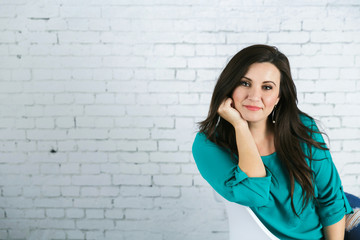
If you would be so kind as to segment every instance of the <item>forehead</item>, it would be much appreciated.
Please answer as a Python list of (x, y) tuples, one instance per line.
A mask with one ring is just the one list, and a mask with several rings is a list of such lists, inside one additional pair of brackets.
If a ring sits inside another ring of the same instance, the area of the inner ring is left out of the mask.
[(247, 72), (244, 76), (252, 80), (253, 81), (263, 82), (264, 81), (273, 81), (276, 83), (280, 83), (280, 76), (281, 76), (280, 72), (276, 66), (271, 63), (265, 62), (263, 63), (255, 63), (251, 65), (250, 66)]

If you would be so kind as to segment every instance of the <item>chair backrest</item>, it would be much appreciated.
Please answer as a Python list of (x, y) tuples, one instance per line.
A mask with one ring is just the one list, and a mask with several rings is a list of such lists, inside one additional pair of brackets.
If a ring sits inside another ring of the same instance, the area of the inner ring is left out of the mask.
[(250, 208), (227, 200), (220, 195), (215, 191), (213, 189), (215, 199), (219, 202), (221, 201), (224, 202), (226, 210), (228, 216), (229, 230), (229, 240), (277, 240), (279, 239), (275, 236), (266, 228), (252, 211)]

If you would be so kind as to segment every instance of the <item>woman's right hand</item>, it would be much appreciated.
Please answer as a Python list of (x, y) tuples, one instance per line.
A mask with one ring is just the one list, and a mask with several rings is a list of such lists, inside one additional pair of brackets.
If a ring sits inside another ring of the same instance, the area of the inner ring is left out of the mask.
[(242, 118), (242, 117), (239, 111), (236, 110), (235, 107), (233, 107), (234, 104), (232, 98), (227, 98), (221, 103), (217, 111), (220, 116), (233, 125), (234, 128), (240, 127), (244, 127), (244, 126), (248, 127), (248, 124), (246, 120)]

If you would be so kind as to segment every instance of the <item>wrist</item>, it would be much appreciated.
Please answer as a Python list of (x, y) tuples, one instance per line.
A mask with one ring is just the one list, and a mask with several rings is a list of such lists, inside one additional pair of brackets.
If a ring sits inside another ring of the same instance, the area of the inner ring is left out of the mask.
[(242, 131), (246, 129), (250, 129), (248, 128), (248, 124), (245, 120), (244, 122), (237, 122), (233, 124), (232, 124), (236, 132), (237, 131), (239, 130)]

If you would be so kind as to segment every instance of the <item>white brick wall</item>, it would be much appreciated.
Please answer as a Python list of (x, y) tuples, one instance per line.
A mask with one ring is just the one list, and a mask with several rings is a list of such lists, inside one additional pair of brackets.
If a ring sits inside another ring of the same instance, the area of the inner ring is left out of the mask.
[(195, 122), (203, 120), (207, 113), (212, 90), (220, 72), (231, 56), (244, 47), (257, 43), (275, 45), (289, 57), (299, 96), (299, 104), (302, 109), (322, 121), (323, 127), (329, 135), (334, 161), (340, 173), (346, 191), (360, 196), (360, 2), (356, 0), (331, 1), (217, 0), (178, 1), (166, 0), (60, 0), (56, 1), (0, 0), (0, 239), (63, 239), (170, 240), (228, 239), (227, 222), (223, 205), (215, 202), (210, 187), (198, 172), (191, 154), (191, 145), (196, 129)]

